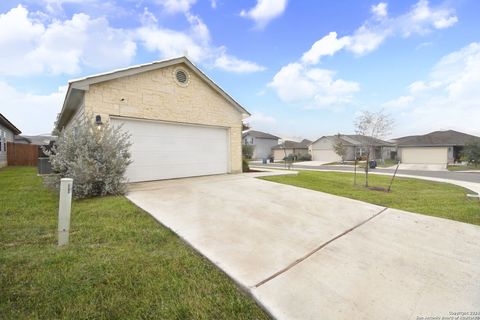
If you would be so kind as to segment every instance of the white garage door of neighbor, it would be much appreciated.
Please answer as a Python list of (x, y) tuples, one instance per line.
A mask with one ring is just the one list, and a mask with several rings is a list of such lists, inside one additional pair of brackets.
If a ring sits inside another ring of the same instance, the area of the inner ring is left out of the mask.
[(401, 155), (402, 163), (413, 164), (446, 164), (448, 161), (448, 148), (424, 147), (426, 148), (402, 148)]
[(333, 150), (325, 149), (313, 149), (312, 152), (312, 160), (315, 161), (319, 161), (334, 162), (341, 161), (341, 159)]
[(123, 124), (123, 130), (130, 132), (132, 145), (130, 149), (133, 163), (128, 166), (126, 175), (130, 182), (146, 181), (227, 173), (229, 169), (229, 155), (228, 132), (226, 128), (189, 125), (126, 119), (111, 119), (114, 125)]

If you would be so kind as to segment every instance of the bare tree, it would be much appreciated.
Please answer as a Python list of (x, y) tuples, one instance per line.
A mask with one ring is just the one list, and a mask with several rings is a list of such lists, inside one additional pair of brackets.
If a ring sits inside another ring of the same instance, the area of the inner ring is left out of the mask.
[(335, 142), (333, 145), (334, 150), (337, 155), (341, 157), (342, 163), (344, 163), (345, 162), (345, 158), (347, 153), (347, 149), (345, 145), (343, 139), (342, 141), (341, 136), (339, 132), (336, 137)]
[(362, 139), (362, 147), (365, 151), (366, 158), (365, 175), (365, 187), (368, 187), (368, 180), (369, 164), (371, 153), (374, 152), (374, 147), (375, 139), (382, 139), (391, 132), (394, 122), (392, 118), (383, 109), (377, 112), (371, 112), (367, 110), (364, 111), (356, 118), (354, 123), (355, 127), (355, 133), (366, 137)]

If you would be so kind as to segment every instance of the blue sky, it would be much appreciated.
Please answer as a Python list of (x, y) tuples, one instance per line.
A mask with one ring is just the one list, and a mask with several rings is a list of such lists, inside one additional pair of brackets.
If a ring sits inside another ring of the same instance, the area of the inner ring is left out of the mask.
[(314, 139), (326, 134), (353, 133), (353, 120), (363, 110), (386, 110), (396, 121), (390, 137), (424, 133), (435, 130), (452, 129), (480, 135), (480, 24), (478, 17), (480, 2), (473, 0), (445, 1), (379, 1), (251, 0), (247, 1), (219, 0), (44, 0), (7, 1), (0, 2), (0, 95), (2, 99), (0, 111), (26, 134), (37, 134), (50, 132), (63, 101), (68, 80), (117, 68), (174, 57), (185, 54), (216, 82), (253, 114), (247, 121), (253, 128), (270, 132), (285, 137)]

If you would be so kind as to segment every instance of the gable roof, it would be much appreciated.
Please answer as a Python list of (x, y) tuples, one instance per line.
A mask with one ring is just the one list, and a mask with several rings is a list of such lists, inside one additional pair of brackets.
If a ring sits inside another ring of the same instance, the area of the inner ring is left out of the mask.
[[(377, 146), (393, 146), (395, 145), (391, 143), (383, 140), (372, 137), (361, 135), (356, 134), (354, 135), (346, 135), (340, 134), (340, 138), (345, 146), (360, 146), (368, 144), (368, 145)], [(311, 143), (312, 144), (324, 138), (329, 139), (334, 139), (334, 140), (338, 138), (337, 135), (332, 135), (330, 136), (323, 136), (320, 138)]]
[(244, 138), (248, 135), (257, 138), (268, 139), (272, 139), (276, 140), (280, 139), (280, 138), (271, 134), (259, 131), (253, 130), (249, 130), (242, 133), (242, 138)]
[(20, 135), (15, 138), (16, 141), (24, 141), (29, 144), (38, 145), (48, 145), (51, 141), (55, 141), (56, 140), (56, 136), (46, 135), (38, 135), (34, 136), (24, 135)]
[(181, 57), (133, 66), (125, 68), (72, 80), (70, 80), (67, 92), (62, 109), (58, 117), (56, 128), (59, 129), (66, 125), (75, 112), (77, 107), (81, 103), (85, 91), (88, 91), (90, 85), (115, 79), (135, 75), (141, 73), (155, 70), (183, 63), (187, 66), (198, 76), (207, 83), (210, 87), (216, 91), (240, 112), (244, 118), (250, 116), (250, 113), (228, 94), (223, 89), (207, 76), (185, 56)]
[(272, 147), (272, 149), (307, 149), (311, 142), (310, 140), (305, 139), (300, 142), (293, 141), (289, 140), (286, 140), (282, 143), (276, 146)]
[(472, 141), (480, 140), (480, 137), (475, 136), (452, 130), (448, 130), (444, 131), (436, 131), (423, 135), (418, 135), (408, 136), (392, 139), (398, 146), (404, 146), (402, 147), (411, 146), (462, 146)]
[(21, 131), (16, 127), (4, 116), (0, 113), (0, 124), (13, 132), (15, 136), (16, 135), (21, 134)]

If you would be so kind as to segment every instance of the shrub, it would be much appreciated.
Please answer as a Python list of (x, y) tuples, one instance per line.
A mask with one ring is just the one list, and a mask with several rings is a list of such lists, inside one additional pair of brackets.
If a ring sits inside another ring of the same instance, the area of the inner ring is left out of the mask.
[(249, 172), (250, 170), (249, 165), (247, 159), (243, 158), (242, 159), (242, 172)]
[(120, 127), (113, 127), (108, 122), (98, 127), (94, 122), (92, 116), (88, 116), (76, 126), (62, 131), (51, 151), (45, 150), (50, 159), (53, 171), (57, 173), (54, 183), (58, 185), (59, 179), (64, 177), (73, 178), (73, 197), (80, 198), (98, 196), (124, 194), (125, 190), (125, 172), (127, 167), (131, 162), (129, 149), (130, 145), (130, 135), (122, 131)]
[(298, 158), (299, 161), (310, 161), (312, 160), (312, 156), (309, 154), (301, 154)]

